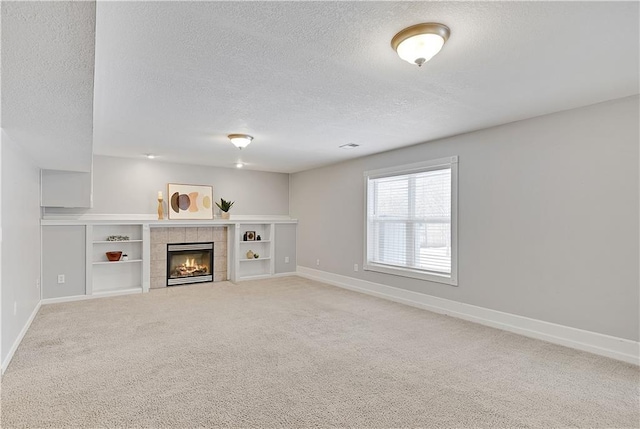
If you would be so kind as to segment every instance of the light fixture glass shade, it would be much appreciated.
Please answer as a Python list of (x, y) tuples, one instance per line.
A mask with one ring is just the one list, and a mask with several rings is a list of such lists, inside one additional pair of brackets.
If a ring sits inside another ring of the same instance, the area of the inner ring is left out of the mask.
[(449, 36), (450, 32), (449, 28), (442, 24), (434, 23), (426, 23), (424, 24), (419, 24), (406, 28), (394, 36), (391, 43), (392, 47), (396, 51), (400, 58), (410, 63), (420, 66), (435, 56), (442, 48)]
[(400, 43), (397, 48), (397, 52), (400, 58), (410, 63), (421, 65), (423, 63), (428, 61), (440, 51), (444, 44), (444, 40), (441, 36), (433, 34), (424, 34), (411, 37)]
[(228, 135), (228, 137), (233, 144), (238, 148), (241, 149), (246, 147), (252, 142), (253, 138), (252, 136), (244, 134), (232, 134)]

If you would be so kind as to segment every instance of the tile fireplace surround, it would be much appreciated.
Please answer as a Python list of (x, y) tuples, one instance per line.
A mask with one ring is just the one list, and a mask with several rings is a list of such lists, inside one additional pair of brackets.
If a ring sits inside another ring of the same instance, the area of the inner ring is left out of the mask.
[(155, 227), (150, 229), (150, 243), (151, 247), (150, 260), (150, 289), (167, 287), (166, 267), (167, 265), (167, 243), (183, 243), (214, 242), (214, 256), (213, 279), (214, 282), (227, 280), (227, 226), (217, 226), (215, 227)]

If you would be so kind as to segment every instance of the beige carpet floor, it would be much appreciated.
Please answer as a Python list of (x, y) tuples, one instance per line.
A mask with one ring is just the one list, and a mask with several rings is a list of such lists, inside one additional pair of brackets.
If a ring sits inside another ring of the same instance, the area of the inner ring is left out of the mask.
[(631, 428), (640, 426), (639, 371), (635, 366), (302, 279), (293, 277), (237, 284), (221, 283), (170, 288), (145, 294), (43, 306), (10, 365), (2, 381), (2, 428), (101, 428), (300, 427), (550, 428), (554, 427), (607, 428)]

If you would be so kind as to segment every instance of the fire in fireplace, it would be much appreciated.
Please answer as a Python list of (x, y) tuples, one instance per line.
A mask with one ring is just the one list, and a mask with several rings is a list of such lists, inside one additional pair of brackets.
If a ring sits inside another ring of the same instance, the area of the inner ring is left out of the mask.
[(193, 243), (171, 244), (167, 244), (167, 286), (205, 282), (213, 282), (213, 242), (207, 243)]

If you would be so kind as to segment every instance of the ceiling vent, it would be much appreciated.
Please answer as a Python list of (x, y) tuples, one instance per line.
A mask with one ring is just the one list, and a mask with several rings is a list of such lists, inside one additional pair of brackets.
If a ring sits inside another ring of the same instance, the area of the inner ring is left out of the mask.
[(353, 143), (349, 143), (339, 146), (339, 148), (346, 149), (351, 149), (359, 147), (360, 145)]

